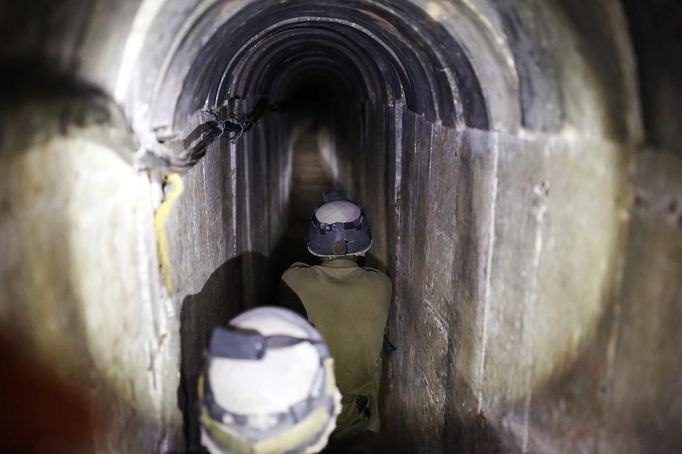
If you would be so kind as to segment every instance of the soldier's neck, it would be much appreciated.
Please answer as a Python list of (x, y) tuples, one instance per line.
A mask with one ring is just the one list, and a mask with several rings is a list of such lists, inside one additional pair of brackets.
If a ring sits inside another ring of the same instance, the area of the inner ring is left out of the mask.
[(340, 257), (328, 258), (329, 257), (322, 258), (322, 263), (328, 263), (334, 261), (340, 261), (347, 260), (355, 262), (357, 262), (358, 258), (357, 256), (344, 256)]

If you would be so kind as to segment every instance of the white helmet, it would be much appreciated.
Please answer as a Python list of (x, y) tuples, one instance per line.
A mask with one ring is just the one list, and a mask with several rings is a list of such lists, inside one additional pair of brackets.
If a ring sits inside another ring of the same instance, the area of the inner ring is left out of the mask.
[(212, 334), (205, 372), (199, 381), (200, 413), (202, 444), (213, 454), (235, 453), (240, 454), (310, 453), (317, 452), (325, 446), (329, 435), (334, 430), (336, 417), (340, 411), (340, 394), (335, 384), (333, 361), (321, 336), (307, 321), (289, 310), (273, 307), (260, 307), (243, 313), (232, 320), (229, 328), (216, 328)]
[(312, 215), (307, 241), (308, 251), (315, 256), (331, 258), (336, 257), (363, 255), (372, 246), (372, 236), (370, 227), (363, 210), (358, 204), (349, 200), (343, 191), (335, 191), (324, 194), (322, 204), (315, 209)]

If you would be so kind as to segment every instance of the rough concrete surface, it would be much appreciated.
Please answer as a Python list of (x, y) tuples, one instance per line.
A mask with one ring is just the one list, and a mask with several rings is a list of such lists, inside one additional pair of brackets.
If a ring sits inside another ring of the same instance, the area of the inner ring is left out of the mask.
[[(661, 47), (679, 21), (667, 20), (659, 35), (652, 19), (667, 11), (676, 18), (673, 0), (646, 3), (559, 1), (438, 0), (208, 1), (162, 0), (81, 3), (40, 0), (30, 4), (31, 14), (6, 2), (0, 6), (0, 63), (4, 75), (0, 178), (0, 322), (60, 376), (87, 384), (94, 407), (109, 423), (91, 439), (96, 452), (160, 452), (196, 448), (195, 383), (210, 330), (245, 308), (269, 302), (282, 268), (300, 252), (301, 208), (315, 198), (300, 189), (316, 173), (315, 190), (336, 185), (364, 206), (374, 230), (374, 246), (365, 262), (386, 271), (395, 283), (388, 334), (398, 349), (385, 362), (383, 419), (392, 452), (679, 452), (682, 415), (680, 372), (680, 182), (677, 59)], [(189, 163), (180, 142), (211, 115), (205, 109), (223, 107), (242, 121), (261, 99), (269, 108), (236, 143), (217, 138), (194, 167), (169, 169), (167, 162)], [(175, 187), (160, 187), (165, 173), (179, 171), (184, 188), (161, 229), (154, 230), (154, 213)], [(307, 156), (325, 165), (301, 166), (293, 144), (305, 144)], [(170, 261), (160, 269), (156, 250), (165, 231)], [(40, 78), (79, 87), (65, 92)], [(168, 293), (162, 285), (170, 275), (174, 284)], [(317, 140), (303, 131), (314, 124)], [(668, 56), (669, 66), (651, 56)]]
[[(84, 445), (64, 445), (64, 449), (105, 452), (154, 451), (170, 445), (180, 425), (179, 415), (173, 404), (177, 379), (176, 315), (160, 296), (153, 226), (153, 206), (148, 178), (135, 172), (118, 154), (132, 149), (117, 109), (103, 98), (59, 97), (40, 103), (34, 100), (3, 112), (1, 185), (0, 254), (2, 258), (0, 296), (0, 324), (4, 333), (12, 333), (11, 344), (37, 364), (45, 365), (49, 374), (43, 379), (72, 386), (91, 405), (96, 434), (85, 434)], [(32, 408), (38, 414), (52, 404), (46, 400)], [(40, 132), (32, 136), (25, 134), (39, 124)], [(34, 441), (25, 439), (24, 450)], [(26, 404), (33, 401), (26, 395)]]

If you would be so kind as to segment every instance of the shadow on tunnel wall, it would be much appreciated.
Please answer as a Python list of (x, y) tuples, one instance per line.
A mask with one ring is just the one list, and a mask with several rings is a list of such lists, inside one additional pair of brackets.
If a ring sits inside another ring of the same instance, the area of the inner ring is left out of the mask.
[(213, 272), (199, 293), (187, 296), (182, 303), (180, 332), (181, 340), (181, 358), (180, 381), (178, 392), (178, 405), (183, 414), (187, 452), (204, 452), (200, 442), (200, 428), (198, 418), (198, 403), (197, 382), (203, 366), (205, 349), (207, 348), (212, 330), (217, 326), (226, 326), (230, 320), (240, 313), (251, 308), (264, 305), (281, 305), (302, 314), (302, 306), (291, 290), (279, 286), (279, 279), (284, 270), (292, 263), (292, 256), (296, 258), (301, 249), (289, 239), (284, 238), (269, 257), (253, 252), (246, 252), (227, 261)]
[[(201, 449), (199, 429), (197, 381), (203, 365), (204, 353), (210, 339), (211, 332), (216, 326), (227, 325), (229, 320), (243, 310), (241, 282), (242, 267), (247, 258), (247, 253), (229, 260), (213, 272), (199, 293), (187, 296), (182, 303), (180, 322), (181, 352), (180, 384), (178, 391), (178, 406), (183, 413), (186, 447), (188, 452), (206, 452)], [(266, 258), (258, 254), (248, 254), (251, 262), (264, 262)]]
[[(275, 305), (287, 308), (305, 316), (305, 312), (299, 298), (285, 285), (280, 282), (280, 275), (295, 261), (315, 262), (306, 251), (302, 237), (283, 237), (269, 257), (253, 252), (244, 253), (227, 261), (213, 272), (199, 293), (187, 296), (182, 303), (180, 332), (181, 340), (181, 354), (180, 385), (178, 391), (178, 406), (183, 413), (186, 445), (186, 452), (205, 452), (201, 446), (198, 413), (198, 401), (197, 382), (203, 366), (204, 352), (208, 345), (212, 330), (217, 326), (226, 326), (231, 318), (250, 308), (263, 305)], [(249, 276), (256, 276), (257, 282), (249, 282)], [(250, 268), (251, 272), (244, 272)]]

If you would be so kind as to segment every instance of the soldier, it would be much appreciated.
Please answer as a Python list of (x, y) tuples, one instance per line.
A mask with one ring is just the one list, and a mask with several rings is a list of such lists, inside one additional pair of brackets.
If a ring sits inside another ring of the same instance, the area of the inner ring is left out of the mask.
[(291, 311), (274, 307), (261, 307), (244, 313), (231, 320), (229, 328), (216, 328), (212, 334), (204, 372), (199, 380), (199, 405), (202, 444), (212, 454), (272, 454), (283, 453), (292, 454), (315, 453), (322, 449), (335, 426), (335, 420), (340, 410), (340, 396), (335, 384), (332, 359), (320, 334), (305, 320)]
[(362, 434), (379, 431), (378, 399), (381, 371), (381, 353), (392, 288), (390, 279), (378, 270), (358, 265), (357, 258), (364, 255), (372, 244), (371, 230), (361, 207), (348, 199), (343, 191), (324, 194), (322, 204), (316, 208), (312, 216), (307, 241), (308, 252), (323, 259), (321, 264), (312, 266), (300, 262), (294, 263), (283, 275), (279, 302), (290, 308), (297, 305), (286, 299), (294, 298), (302, 305), (309, 320), (322, 334), (335, 361), (336, 380), (342, 395), (342, 409), (337, 421), (337, 427), (330, 439), (334, 441), (348, 440)]

